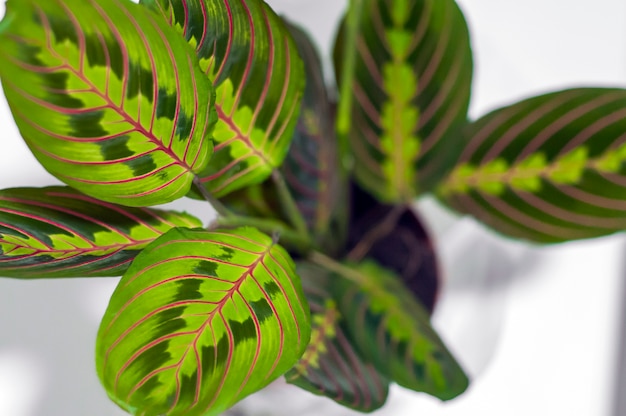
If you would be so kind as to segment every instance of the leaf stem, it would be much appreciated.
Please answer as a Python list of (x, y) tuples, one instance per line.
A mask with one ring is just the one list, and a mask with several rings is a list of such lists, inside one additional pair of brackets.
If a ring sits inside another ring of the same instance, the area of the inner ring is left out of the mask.
[(352, 95), (353, 82), (356, 64), (357, 48), (356, 46), (363, 6), (363, 0), (350, 0), (346, 20), (346, 33), (343, 48), (343, 62), (340, 81), (339, 102), (335, 127), (339, 141), (339, 147), (342, 164), (347, 168), (352, 164), (348, 141), (348, 136), (351, 124), (351, 113), (353, 94)]
[(366, 280), (356, 271), (332, 258), (324, 254), (317, 251), (312, 251), (308, 256), (308, 260), (324, 268), (329, 271), (333, 272), (346, 279), (360, 286), (366, 285)]
[(281, 205), (290, 222), (298, 233), (308, 237), (309, 232), (305, 221), (286, 183), (283, 175), (279, 170), (275, 169), (272, 173), (272, 179), (276, 187)]
[(213, 224), (225, 227), (238, 227), (249, 226), (254, 227), (270, 235), (277, 234), (279, 241), (303, 255), (307, 254), (311, 249), (312, 245), (310, 240), (306, 236), (294, 231), (287, 225), (281, 221), (277, 220), (231, 215), (230, 216), (220, 217), (215, 220)]
[(220, 216), (227, 217), (236, 217), (236, 215), (225, 206), (222, 202), (215, 198), (213, 194), (207, 190), (203, 184), (198, 176), (194, 176), (193, 183), (198, 191), (207, 202), (217, 211)]

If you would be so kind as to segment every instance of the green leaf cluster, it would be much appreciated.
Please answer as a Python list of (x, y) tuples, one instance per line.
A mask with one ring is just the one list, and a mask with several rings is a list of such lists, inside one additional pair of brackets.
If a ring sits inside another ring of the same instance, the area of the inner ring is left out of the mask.
[[(122, 276), (103, 317), (96, 343), (96, 371), (111, 400), (130, 413), (140, 415), (216, 415), (283, 375), (292, 384), (362, 412), (374, 411), (385, 403), (390, 382), (449, 401), (467, 389), (469, 379), (429, 322), (439, 283), (436, 252), (424, 224), (408, 204), (419, 196), (432, 191), (445, 203), (512, 237), (547, 243), (600, 236), (626, 229), (626, 92), (620, 89), (578, 88), (526, 99), (470, 122), (467, 115), (473, 70), (469, 31), (455, 0), (352, 0), (337, 34), (334, 56), (339, 102), (326, 87), (321, 59), (306, 32), (281, 18), (262, 0), (64, 0), (9, 0), (0, 28), (0, 79), (18, 129), (37, 160), (66, 186), (0, 189), (0, 275), (23, 279), (70, 277)], [(185, 197), (205, 199), (218, 213), (216, 221), (206, 225), (192, 215), (151, 207)]]

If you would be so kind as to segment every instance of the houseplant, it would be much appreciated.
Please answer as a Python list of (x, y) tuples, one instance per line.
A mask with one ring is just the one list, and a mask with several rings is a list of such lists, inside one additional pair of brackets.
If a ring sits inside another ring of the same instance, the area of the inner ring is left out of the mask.
[[(503, 178), (508, 178), (501, 171), (507, 167), (502, 168), (502, 161), (497, 161), (497, 163), (489, 164), (490, 160), (484, 163), (486, 167), (486, 172), (481, 171), (478, 169), (471, 170), (471, 166), (469, 167), (465, 164), (456, 169), (452, 175), (448, 177), (447, 181), (443, 183), (449, 186), (443, 188), (442, 194), (447, 195), (455, 195), (472, 189), (472, 185), (479, 190), (487, 189), (486, 193), (488, 197), (493, 198), (493, 195), (499, 196), (498, 189), (505, 187), (504, 185), (499, 188), (498, 185), (502, 185)], [(297, 225), (300, 221), (298, 220), (297, 215), (293, 215), (293, 210), (290, 210), (288, 205), (283, 209), (287, 213), (291, 212), (292, 216), (293, 227), (285, 228), (282, 224), (275, 222), (269, 222), (256, 221), (256, 224), (267, 231), (275, 231), (277, 230), (282, 231), (278, 237), (284, 245), (293, 245), (292, 250), (299, 251), (300, 255), (304, 254), (312, 259), (316, 259), (330, 268), (340, 272), (340, 274), (346, 274), (350, 275), (354, 274), (345, 270), (335, 263), (329, 263), (329, 259), (326, 257), (321, 257), (318, 255), (312, 256), (307, 247), (299, 247), (301, 242), (298, 238), (290, 233), (291, 228), (297, 229)], [(387, 182), (381, 181), (376, 182), (371, 180), (360, 179), (364, 186), (371, 186), (370, 191), (374, 193), (378, 192), (380, 199), (393, 200), (395, 203), (399, 199), (405, 200), (409, 194), (413, 197), (411, 189), (407, 190), (407, 184), (409, 189), (412, 184), (408, 183), (409, 181), (404, 177), (395, 176)], [(551, 174), (558, 173), (562, 173), (562, 169), (549, 169), (545, 166), (550, 164), (540, 158), (535, 158), (532, 163), (530, 163), (529, 169), (513, 169), (513, 172), (520, 172), (521, 177), (516, 177), (513, 175), (512, 181), (513, 187), (512, 185), (513, 190), (518, 190), (514, 187), (521, 187), (525, 192), (538, 191), (536, 181), (540, 179), (541, 175), (547, 172)], [(396, 87), (397, 96), (394, 96), (396, 104), (407, 109), (412, 118), (415, 118), (414, 106), (408, 104), (402, 95), (403, 91), (397, 88)], [(390, 65), (390, 71), (398, 71), (401, 77), (407, 73), (402, 71), (407, 68), (402, 63), (392, 62), (397, 65)], [(232, 225), (238, 221), (240, 225), (244, 219), (230, 215), (230, 217), (226, 216), (227, 221), (223, 221), (221, 225)], [(247, 201), (245, 198), (250, 198), (249, 193), (256, 192), (259, 194), (259, 190), (254, 190), (246, 189), (243, 195), (240, 195), (238, 201), (242, 200)], [(402, 32), (404, 31), (392, 32), (395, 34), (389, 36), (401, 39), (407, 34)], [(565, 180), (558, 176), (557, 175), (557, 180), (552, 177), (548, 178), (558, 183), (558, 180), (567, 182), (566, 185), (571, 184), (572, 179)], [(279, 193), (281, 188), (280, 178), (275, 178), (277, 185), (273, 192)], [(357, 168), (357, 180), (361, 174), (361, 176), (371, 172), (364, 171), (363, 165), (361, 165), (361, 171)], [(409, 135), (410, 140), (406, 141), (409, 149), (414, 145), (417, 140), (413, 140), (413, 136)], [(145, 85), (139, 82), (136, 85), (137, 90), (143, 94)], [(57, 192), (54, 196), (54, 203), (61, 203), (61, 195)], [(390, 196), (385, 192), (390, 190), (393, 191), (402, 191), (400, 195), (392, 195)], [(607, 91), (585, 91), (585, 93), (594, 94), (606, 94)], [(116, 157), (119, 159), (131, 157), (131, 155), (117, 153)], [(237, 201), (228, 201), (228, 204), (232, 204), (235, 209), (241, 209), (241, 206), (238, 206)], [(94, 125), (93, 120), (89, 120), (89, 124), (85, 123), (82, 127), (92, 128)], [(580, 166), (573, 163), (566, 170), (571, 168), (572, 169), (580, 171)], [(358, 136), (352, 140), (352, 148), (358, 148), (358, 141), (356, 146), (354, 141), (359, 139)], [(409, 82), (403, 82), (401, 87), (405, 87), (408, 85), (413, 85), (410, 83), (411, 78), (409, 73)], [(64, 34), (54, 34), (64, 41), (68, 39), (63, 37), (67, 35)], [(260, 194), (265, 196), (268, 195), (272, 195), (271, 186), (270, 190), (265, 193), (261, 192)], [(72, 200), (78, 198), (72, 198), (73, 193), (71, 191), (69, 196), (65, 195), (66, 199)], [(404, 174), (410, 171), (410, 169), (400, 169), (399, 173)], [(406, 139), (407, 137), (407, 132), (401, 130), (399, 133)], [(90, 213), (95, 209), (93, 204), (87, 207)], [(249, 208), (253, 204), (244, 204), (243, 208)], [(51, 200), (45, 200), (43, 203), (48, 204), (53, 203)], [(273, 210), (266, 210), (264, 214), (276, 212)], [(404, 152), (398, 156), (405, 156), (411, 152)], [(122, 145), (122, 150), (118, 149), (114, 151), (121, 151), (122, 153), (126, 151)], [(377, 367), (380, 368), (384, 367), (384, 364), (378, 363)], [(560, 161), (556, 164), (556, 168), (561, 168)], [(359, 161), (364, 161), (361, 159), (357, 159), (357, 167), (359, 166)], [(380, 164), (381, 166), (385, 166), (384, 159)], [(382, 187), (374, 185), (382, 183), (384, 183)], [(357, 346), (357, 348), (361, 348), (365, 343), (360, 342), (361, 347)], [(270, 198), (270, 204), (264, 206), (271, 206), (272, 198)], [(290, 220), (289, 215), (286, 215), (286, 220)], [(580, 156), (578, 159), (574, 158), (574, 160), (580, 162)], [(41, 206), (42, 202), (40, 200), (37, 206)], [(258, 239), (262, 240), (264, 238), (259, 235)], [(259, 201), (258, 197), (252, 200), (255, 201)], [(85, 273), (84, 269), (79, 272), (81, 273)], [(211, 199), (211, 195), (208, 195), (208, 199)], [(67, 209), (67, 205), (64, 205), (64, 209)], [(451, 152), (446, 149), (447, 153), (453, 153)], [(398, 112), (392, 112), (389, 114), (394, 114)], [(402, 160), (401, 159), (399, 163), (406, 161)], [(366, 266), (369, 267), (379, 267), (377, 266)], [(442, 163), (442, 165), (447, 165), (447, 163)], [(495, 192), (493, 188), (498, 188)], [(101, 268), (100, 268), (96, 272), (100, 272)], [(393, 166), (393, 164), (388, 164), (386, 165)], [(453, 167), (451, 164), (448, 169)], [(51, 274), (55, 271), (50, 270)], [(407, 302), (412, 303), (414, 301), (407, 301)], [(397, 19), (401, 19), (401, 17), (396, 17)], [(463, 56), (458, 54), (454, 56)], [(566, 164), (570, 162), (567, 159)], [(340, 178), (341, 178), (341, 175), (336, 175)], [(13, 196), (11, 197), (15, 199), (17, 197)], [(133, 279), (131, 277), (125, 280)], [(176, 321), (176, 319), (172, 319), (171, 321)], [(402, 44), (402, 40), (398, 43)], [(522, 167), (526, 168), (526, 164)], [(366, 172), (359, 174), (358, 172)], [(383, 272), (379, 272), (379, 274), (383, 274)], [(345, 290), (341, 288), (337, 290)], [(402, 124), (401, 127), (406, 127)], [(518, 140), (523, 140), (523, 137)], [(332, 250), (329, 251), (337, 250), (335, 248)], [(128, 97), (129, 99), (135, 97)], [(411, 175), (411, 182), (413, 182)], [(273, 221), (276, 219), (269, 219)], [(234, 217), (237, 221), (233, 220)], [(358, 67), (358, 61), (357, 63), (357, 69)], [(219, 95), (219, 89), (218, 91), (218, 97)], [(448, 154), (444, 156), (450, 156)], [(436, 183), (438, 181), (432, 181)], [(190, 221), (194, 220), (186, 219)], [(5, 251), (11, 253), (11, 251)], [(355, 279), (359, 279), (356, 276)], [(174, 325), (176, 322), (172, 322)], [(266, 226), (272, 224), (268, 227)]]

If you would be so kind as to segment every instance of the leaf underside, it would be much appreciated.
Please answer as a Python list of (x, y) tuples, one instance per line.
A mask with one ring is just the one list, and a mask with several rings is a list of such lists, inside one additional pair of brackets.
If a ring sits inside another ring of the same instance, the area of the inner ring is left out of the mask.
[[(427, 312), (406, 289), (397, 276), (372, 261), (367, 260), (358, 265), (348, 265), (347, 272), (352, 275), (352, 279), (337, 278), (335, 286), (335, 294), (340, 312), (346, 319), (346, 325), (353, 343), (364, 357), (372, 362), (380, 373), (404, 387), (432, 395), (442, 400), (452, 399), (465, 391), (469, 383), (466, 375), (447, 349), (431, 326)], [(357, 285), (350, 280), (359, 281), (361, 285)]]
[(144, 208), (129, 208), (96, 200), (68, 187), (55, 186), (44, 188), (16, 188), (0, 190), (0, 275), (7, 277), (32, 278), (115, 276), (123, 274), (132, 260), (144, 247), (173, 227), (202, 227), (202, 222), (187, 214)]
[(334, 275), (321, 268), (307, 263), (299, 263), (298, 269), (312, 314), (312, 332), (311, 341), (298, 364), (285, 375), (287, 382), (319, 395), (323, 395), (345, 406), (364, 412), (370, 412), (382, 406), (387, 398), (389, 381), (378, 373), (371, 362), (367, 362), (352, 344), (347, 334), (345, 318), (340, 315), (332, 289)]
[(210, 132), (216, 118), (212, 105), (212, 87), (200, 71), (194, 53), (179, 35), (156, 16), (138, 5), (123, 0), (12, 0), (7, 3), (8, 28), (0, 37), (0, 76), (6, 96), (20, 131), (33, 153), (47, 170), (62, 181), (86, 194), (104, 200), (130, 206), (144, 206), (168, 202), (187, 194), (195, 173), (205, 168), (211, 154)]
[(440, 273), (435, 248), (427, 230), (416, 210), (409, 206), (398, 207), (380, 203), (353, 182), (351, 190), (351, 220), (348, 236), (347, 251), (353, 260), (357, 258), (371, 258), (382, 266), (396, 273), (402, 280), (404, 284), (429, 313), (433, 312), (439, 289)]
[(285, 158), (294, 130), (304, 86), (304, 69), (293, 40), (281, 19), (262, 0), (141, 0), (143, 4), (160, 13), (171, 25), (176, 27), (196, 50), (202, 69), (216, 87), (216, 106), (219, 119), (214, 132), (215, 152), (213, 159), (200, 176), (207, 189), (219, 197), (241, 188), (262, 182)]
[[(469, 102), (473, 65), (468, 30), (462, 13), (453, 0), (365, 0), (356, 44), (357, 52), (355, 75), (352, 87), (352, 122), (349, 138), (355, 161), (354, 171), (358, 183), (383, 202), (409, 202), (421, 193), (429, 191), (452, 167), (456, 159), (459, 140), (458, 130), (466, 121)], [(345, 20), (335, 45), (335, 62), (336, 74), (341, 74)]]
[(503, 234), (536, 242), (551, 243), (601, 236), (626, 229), (626, 90), (589, 88), (566, 90), (532, 98), (492, 112), (470, 125), (465, 133), (467, 142), (455, 169), (442, 184), (438, 191), (439, 196), (452, 207), (461, 212), (470, 214)]
[(310, 321), (309, 312), (294, 264), (287, 253), (267, 236), (251, 228), (227, 231), (213, 231), (173, 229), (151, 244), (136, 258), (113, 294), (98, 334), (96, 363), (99, 376), (113, 400), (129, 412), (145, 415), (211, 416), (219, 414), (247, 395), (263, 387), (292, 367), (301, 356), (310, 339)]

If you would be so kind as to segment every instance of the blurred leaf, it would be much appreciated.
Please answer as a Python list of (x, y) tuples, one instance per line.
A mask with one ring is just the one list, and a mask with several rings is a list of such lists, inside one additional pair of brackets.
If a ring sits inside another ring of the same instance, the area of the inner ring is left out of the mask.
[(384, 267), (395, 272), (425, 308), (432, 314), (437, 299), (440, 277), (437, 255), (430, 237), (416, 210), (408, 206), (393, 206), (380, 203), (356, 185), (352, 183), (351, 202), (351, 221), (347, 249), (353, 261), (365, 258), (371, 258)]
[(306, 85), (300, 116), (289, 152), (281, 169), (298, 206), (315, 238), (323, 247), (338, 246), (344, 243), (342, 234), (345, 227), (348, 206), (346, 176), (341, 170), (334, 128), (334, 116), (325, 86), (322, 65), (317, 50), (308, 35), (301, 29), (293, 25), (288, 25), (305, 65)]
[(211, 85), (202, 74), (192, 51), (180, 36), (157, 17), (143, 8), (128, 1), (106, 0), (9, 0), (4, 20), (7, 26), (0, 36), (0, 76), (6, 96), (20, 131), (33, 153), (47, 170), (62, 181), (88, 195), (107, 201), (132, 206), (152, 205), (172, 201), (186, 194), (196, 173), (204, 169), (211, 155), (210, 133), (215, 120)]
[(626, 90), (590, 88), (566, 90), (528, 99), (488, 114), (468, 127), (466, 133), (467, 141), (456, 167), (439, 188), (439, 195), (452, 207), (464, 213), (468, 213), (500, 232), (510, 236), (545, 243), (552, 243), (601, 236), (626, 229), (626, 98)]
[(388, 380), (379, 374), (370, 362), (364, 360), (348, 338), (345, 326), (345, 319), (340, 313), (333, 297), (332, 287), (334, 276), (323, 268), (307, 263), (299, 263), (298, 272), (301, 276), (305, 294), (310, 305), (312, 316), (312, 332), (311, 341), (298, 364), (285, 375), (287, 381), (308, 391), (331, 398), (341, 404), (363, 412), (373, 411), (385, 403), (388, 392)]
[[(365, 0), (357, 44), (357, 58), (353, 92), (352, 124), (349, 139), (355, 158), (355, 175), (358, 183), (383, 202), (408, 202), (420, 193), (428, 191), (451, 169), (458, 154), (459, 139), (458, 130), (466, 121), (473, 67), (468, 30), (462, 13), (453, 0)], [(341, 74), (344, 22), (335, 45), (335, 62), (336, 74)]]
[(272, 180), (267, 180), (260, 184), (252, 185), (232, 192), (220, 199), (221, 202), (232, 211), (240, 215), (252, 217), (274, 219), (281, 219), (285, 220), (286, 218), (282, 211), (275, 186)]
[(377, 370), (402, 386), (417, 391), (424, 392), (444, 400), (449, 400), (461, 394), (468, 387), (468, 379), (459, 365), (448, 351), (430, 324), (427, 312), (406, 289), (399, 278), (389, 271), (368, 260), (358, 265), (349, 265), (344, 275), (349, 279), (337, 279), (335, 287), (340, 312), (346, 319), (346, 325), (354, 345), (358, 347), (365, 358), (373, 362)]
[(190, 227), (202, 227), (202, 222), (188, 214), (144, 208), (129, 208), (100, 201), (82, 194), (70, 188), (56, 186), (44, 188), (16, 188), (0, 190), (0, 275), (9, 277), (30, 278), (116, 276), (123, 274), (132, 260), (145, 246), (170, 229), (177, 226)]
[(215, 154), (211, 162), (201, 174), (202, 181), (209, 190), (219, 197), (241, 188), (260, 183), (270, 175), (271, 171), (281, 165), (287, 153), (298, 115), (304, 84), (303, 66), (293, 41), (281, 19), (262, 0), (142, 0), (143, 4), (161, 13), (169, 23), (179, 29), (191, 45), (195, 48), (203, 70), (216, 87), (216, 106), (219, 118), (214, 132)]
[(173, 229), (151, 244), (136, 258), (113, 294), (99, 330), (97, 345), (97, 368), (99, 376), (113, 400), (133, 414), (203, 416), (219, 414), (244, 397), (260, 389), (284, 373), (298, 361), (310, 340), (310, 322), (309, 311), (293, 262), (287, 253), (267, 236), (251, 227), (228, 231), (211, 231)]

